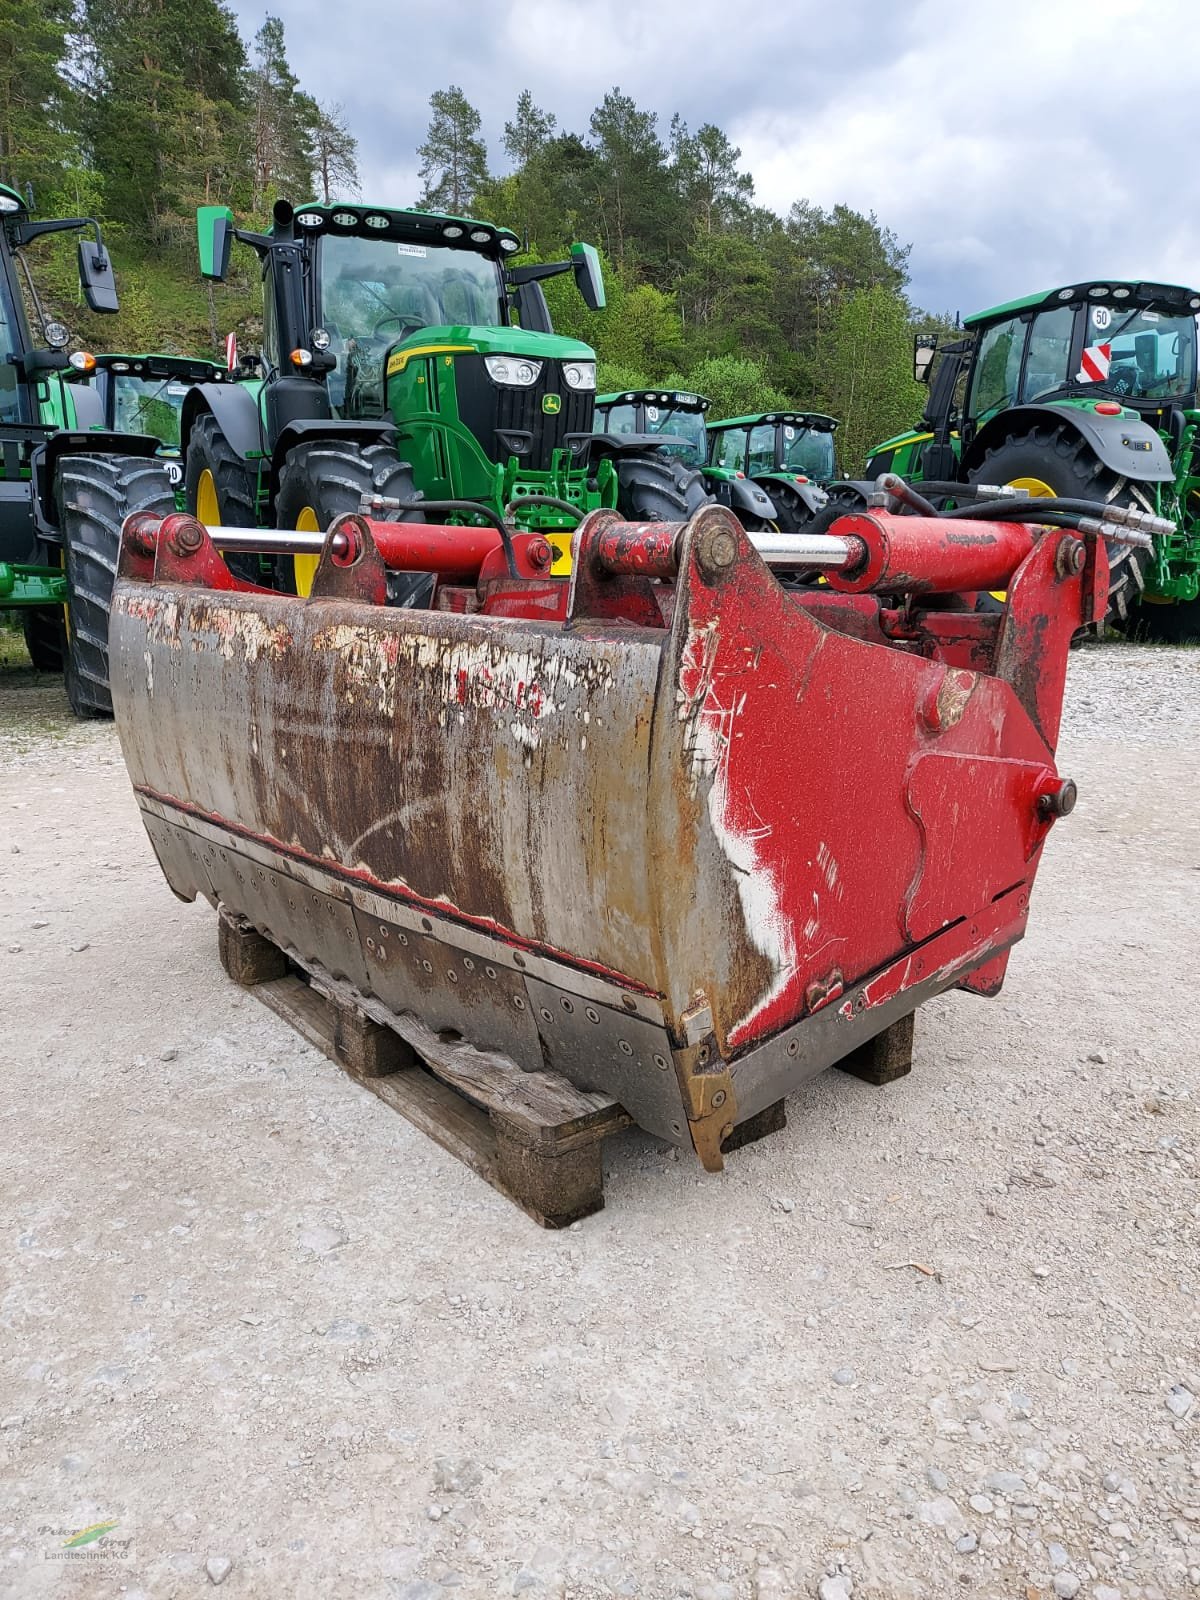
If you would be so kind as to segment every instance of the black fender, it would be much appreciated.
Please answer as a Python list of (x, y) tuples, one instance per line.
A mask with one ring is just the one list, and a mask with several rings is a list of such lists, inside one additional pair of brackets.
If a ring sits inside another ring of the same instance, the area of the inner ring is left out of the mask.
[(593, 462), (609, 457), (628, 454), (644, 454), (658, 451), (664, 446), (673, 445), (686, 448), (688, 441), (675, 436), (662, 434), (626, 433), (618, 434), (596, 433), (590, 436), (591, 458)]
[(1065, 406), (1045, 405), (1023, 405), (1002, 412), (978, 430), (962, 457), (962, 469), (967, 475), (981, 464), (988, 449), (998, 447), (1010, 435), (1027, 433), (1040, 423), (1070, 429), (1080, 435), (1104, 465), (1124, 477), (1143, 482), (1173, 482), (1175, 473), (1165, 447), (1157, 432), (1143, 419), (1108, 415)]
[(825, 507), (827, 500), (826, 491), (819, 485), (811, 481), (802, 484), (795, 482), (794, 475), (782, 474), (761, 475), (757, 480), (763, 491), (769, 495), (776, 492), (776, 487), (794, 495), (804, 504), (809, 513), (814, 515)]
[(771, 521), (776, 519), (776, 506), (764, 484), (752, 479), (729, 479), (724, 486), (730, 491), (727, 503), (740, 520), (745, 516)]
[(64, 457), (71, 455), (118, 455), (142, 457), (156, 456), (162, 444), (155, 436), (90, 429), (86, 431), (65, 430), (55, 433), (31, 453), (30, 462), (33, 496), (33, 512), (35, 526), (40, 537), (58, 540), (58, 514), (55, 492), (58, 462)]
[(182, 460), (186, 458), (191, 432), (198, 418), (205, 414), (213, 415), (224, 437), (234, 451), (246, 459), (262, 455), (265, 447), (257, 397), (242, 385), (227, 383), (206, 383), (193, 385), (185, 396), (180, 423), (180, 452)]
[(81, 384), (63, 385), (71, 404), (74, 417), (74, 429), (103, 431), (105, 423), (104, 407), (99, 394), (95, 389)]

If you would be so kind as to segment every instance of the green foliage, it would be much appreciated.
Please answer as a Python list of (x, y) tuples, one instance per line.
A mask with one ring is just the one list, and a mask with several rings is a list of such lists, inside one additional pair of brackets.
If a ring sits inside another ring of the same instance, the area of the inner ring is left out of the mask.
[(841, 420), (837, 445), (842, 468), (854, 474), (860, 471), (873, 444), (910, 426), (921, 411), (926, 391), (912, 378), (911, 329), (907, 304), (893, 288), (880, 285), (857, 291), (835, 306), (822, 336), (814, 365), (814, 381), (824, 403), (822, 408)]
[(694, 364), (686, 374), (672, 373), (660, 380), (667, 388), (691, 390), (711, 400), (709, 416), (714, 419), (788, 408), (794, 404), (787, 394), (772, 384), (763, 365), (752, 358), (725, 354), (705, 358)]
[(599, 393), (612, 393), (630, 390), (635, 391), (652, 387), (651, 383), (642, 370), (599, 359), (597, 366), (597, 389)]
[(102, 175), (105, 214), (114, 222), (153, 243), (177, 247), (196, 197), (216, 203), (240, 198), (239, 179), (244, 184), (245, 52), (231, 11), (217, 0), (83, 0), (83, 90), (80, 109), (80, 129), (91, 168)]
[(41, 191), (53, 187), (71, 158), (73, 146), (68, 124), (74, 109), (74, 98), (60, 71), (74, 17), (73, 0), (0, 0), (0, 127), (0, 181), (19, 188), (29, 182)]

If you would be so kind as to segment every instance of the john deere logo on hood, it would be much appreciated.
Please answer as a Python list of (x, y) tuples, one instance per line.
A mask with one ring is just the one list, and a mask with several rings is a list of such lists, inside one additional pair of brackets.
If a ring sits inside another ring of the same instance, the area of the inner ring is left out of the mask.
[(542, 399), (542, 407), (544, 414), (555, 415), (561, 411), (561, 396), (555, 393), (546, 393)]

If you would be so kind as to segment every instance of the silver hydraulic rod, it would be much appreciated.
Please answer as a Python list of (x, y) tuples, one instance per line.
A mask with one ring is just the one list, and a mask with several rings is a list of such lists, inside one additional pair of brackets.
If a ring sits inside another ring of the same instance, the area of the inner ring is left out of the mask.
[(835, 569), (857, 565), (863, 560), (865, 552), (862, 540), (856, 537), (810, 534), (788, 534), (771, 531), (747, 533), (745, 537), (768, 567), (811, 568), (821, 567)]
[[(233, 552), (300, 554), (320, 555), (325, 546), (326, 534), (319, 531), (285, 530), (266, 530), (257, 528), (218, 526), (207, 527), (210, 540), (218, 550)], [(335, 534), (333, 538), (334, 553), (341, 554), (347, 549), (345, 534)]]

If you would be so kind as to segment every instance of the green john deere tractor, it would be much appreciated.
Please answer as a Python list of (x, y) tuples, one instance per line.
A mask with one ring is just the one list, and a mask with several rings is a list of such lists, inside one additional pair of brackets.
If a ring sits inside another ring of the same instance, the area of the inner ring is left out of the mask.
[(1153, 551), (1111, 545), (1110, 619), (1131, 632), (1175, 642), (1200, 638), (1200, 461), (1197, 450), (1197, 326), (1200, 291), (1179, 286), (1105, 279), (1034, 294), (964, 319), (965, 336), (941, 347), (933, 336), (916, 337), (913, 374), (932, 385), (922, 429), (894, 437), (877, 446), (867, 466), (868, 478), (886, 471), (952, 492), (954, 481), (1010, 485), (1036, 496), (1054, 495), (1140, 506), (1175, 523), (1173, 535), (1156, 538)]
[(728, 506), (747, 529), (758, 530), (775, 525), (775, 507), (765, 491), (742, 472), (710, 466), (705, 417), (711, 401), (694, 393), (663, 389), (620, 392), (597, 397), (595, 424), (596, 432), (658, 441), (661, 454), (679, 464), (673, 480), (652, 493), (641, 492), (630, 514), (637, 520), (686, 520), (707, 500), (716, 500)]
[[(112, 715), (108, 681), (108, 615), (123, 518), (135, 510), (167, 512), (175, 507), (166, 469), (156, 456), (160, 441), (148, 434), (121, 433), (107, 426), (98, 395), (89, 387), (61, 382), (64, 373), (85, 375), (93, 358), (79, 351), (68, 356), (69, 330), (47, 318), (22, 249), (48, 233), (88, 230), (79, 247), (80, 282), (89, 307), (97, 313), (116, 313), (118, 304), (111, 264), (96, 222), (88, 217), (31, 221), (28, 204), (16, 190), (0, 185), (0, 609), (19, 610), (33, 663), (42, 670), (63, 671), (71, 708), (79, 716)], [(25, 311), (19, 268), (48, 348), (36, 348)]]
[[(354, 203), (292, 205), (280, 200), (267, 235), (238, 231), (227, 208), (201, 207), (198, 224), (202, 273), (222, 279), (234, 238), (251, 246), (263, 261), (264, 323), (262, 377), (235, 384), (195, 385), (184, 401), (182, 428), (188, 505), (204, 523), (314, 530), (373, 501), (375, 516), (481, 525), (503, 518), (522, 530), (541, 531), (555, 549), (554, 571), (568, 570), (571, 531), (586, 512), (616, 506), (635, 516), (652, 495), (670, 490), (683, 469), (651, 439), (594, 434), (595, 356), (589, 345), (554, 334), (541, 282), (570, 271), (588, 308), (601, 310), (605, 294), (597, 254), (590, 245), (574, 244), (568, 260), (516, 267), (509, 264), (521, 241), (502, 227), (452, 216)], [(297, 557), (272, 577), (306, 594), (317, 558)]]
[(105, 429), (122, 434), (150, 434), (159, 441), (158, 453), (176, 493), (177, 509), (186, 509), (180, 456), (180, 427), (184, 400), (192, 384), (228, 382), (230, 376), (224, 367), (206, 359), (154, 353), (142, 354), (104, 353), (90, 358), (90, 362), (64, 373), (66, 392), (63, 403), (69, 407), (79, 386), (91, 387), (99, 400)]
[[(783, 533), (809, 529), (831, 503), (829, 485), (837, 491), (834, 434), (838, 421), (824, 414), (786, 411), (744, 416), (708, 422), (710, 474), (726, 476), (742, 474), (772, 500), (774, 515), (771, 520)], [(856, 494), (854, 504), (862, 503)]]

